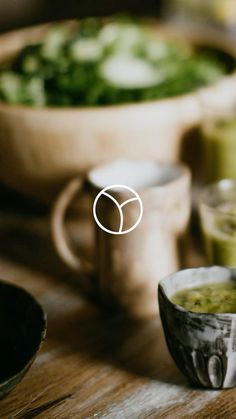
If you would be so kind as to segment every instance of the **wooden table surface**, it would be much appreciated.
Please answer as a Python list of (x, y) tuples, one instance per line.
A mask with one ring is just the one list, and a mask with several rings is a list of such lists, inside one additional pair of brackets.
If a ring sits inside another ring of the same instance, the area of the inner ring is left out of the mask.
[[(50, 240), (48, 217), (47, 213), (26, 205), (18, 202), (19, 198), (10, 196), (8, 204), (0, 207), (0, 277), (23, 286), (39, 300), (48, 314), (48, 330), (46, 340), (35, 362), (23, 380), (12, 393), (0, 402), (0, 418), (57, 418), (73, 419), (94, 418), (108, 419), (161, 418), (202, 419), (206, 418), (225, 419), (236, 419), (236, 389), (220, 391), (209, 391), (191, 388), (174, 364), (168, 353), (164, 340), (159, 317), (143, 321), (135, 322), (128, 321), (121, 316), (104, 313), (80, 296), (76, 278), (65, 269), (56, 256)], [(200, 264), (200, 259), (193, 252), (188, 264), (195, 265)], [(82, 231), (85, 237), (87, 231)]]

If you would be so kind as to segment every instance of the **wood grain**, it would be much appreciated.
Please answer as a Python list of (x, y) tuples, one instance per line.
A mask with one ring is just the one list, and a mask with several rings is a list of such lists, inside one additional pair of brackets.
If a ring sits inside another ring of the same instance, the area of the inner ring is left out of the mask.
[[(39, 299), (48, 314), (48, 331), (47, 338), (40, 353), (32, 367), (26, 376), (13, 392), (0, 402), (0, 419), (34, 418), (57, 419), (64, 418), (95, 419), (141, 419), (152, 418), (231, 419), (236, 417), (235, 390), (209, 391), (192, 388), (176, 368), (167, 351), (158, 315), (146, 321), (132, 322), (121, 316), (103, 312), (81, 297), (75, 278), (61, 265), (54, 252), (49, 238), (48, 217), (42, 215), (24, 214), (5, 211), (1, 213), (0, 226), (0, 276), (24, 287)], [(189, 263), (196, 266), (201, 260), (191, 248)], [(86, 227), (81, 228), (83, 237), (88, 239)]]

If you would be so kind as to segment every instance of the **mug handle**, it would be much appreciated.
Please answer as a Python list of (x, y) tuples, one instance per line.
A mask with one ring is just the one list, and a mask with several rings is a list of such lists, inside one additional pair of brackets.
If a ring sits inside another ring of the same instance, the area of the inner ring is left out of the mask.
[(52, 209), (51, 218), (51, 228), (52, 238), (56, 249), (59, 255), (62, 260), (67, 266), (73, 270), (86, 273), (90, 273), (94, 271), (93, 265), (76, 254), (69, 243), (68, 236), (65, 227), (65, 223), (64, 223), (67, 210), (69, 206), (75, 195), (83, 190), (84, 183), (84, 179), (80, 178), (73, 178), (62, 191), (59, 195)]

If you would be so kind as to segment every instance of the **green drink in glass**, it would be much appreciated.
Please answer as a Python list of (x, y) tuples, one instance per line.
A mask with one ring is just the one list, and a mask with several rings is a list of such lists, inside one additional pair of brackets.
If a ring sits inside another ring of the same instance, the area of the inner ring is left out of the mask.
[(200, 203), (200, 211), (202, 228), (204, 237), (206, 256), (209, 264), (223, 265), (225, 266), (236, 267), (236, 180), (230, 179), (226, 179), (209, 186), (205, 189), (202, 195)]
[(201, 133), (202, 133), (204, 159), (205, 173), (205, 180), (211, 182), (217, 181), (221, 179), (236, 179), (236, 166), (235, 162), (236, 152), (236, 97), (232, 99), (229, 99), (229, 91), (226, 89), (220, 96), (212, 93), (202, 94), (199, 97), (202, 113)]

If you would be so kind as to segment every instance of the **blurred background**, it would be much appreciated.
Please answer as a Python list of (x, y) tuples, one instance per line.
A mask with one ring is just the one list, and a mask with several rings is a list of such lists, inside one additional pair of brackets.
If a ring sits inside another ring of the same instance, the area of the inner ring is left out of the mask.
[(192, 18), (191, 24), (208, 24), (212, 24), (232, 30), (234, 29), (236, 21), (236, 0), (210, 0), (206, 1), (202, 0), (147, 0), (144, 2), (139, 2), (132, 0), (118, 0), (114, 1), (104, 0), (95, 1), (91, 0), (68, 0), (65, 7), (65, 2), (61, 0), (53, 0), (49, 1), (45, 0), (13, 0), (10, 2), (6, 0), (0, 0), (0, 30), (1, 32), (27, 25), (66, 18), (79, 18), (93, 15), (97, 16), (118, 13), (129, 13), (133, 14), (159, 16), (181, 22), (189, 23), (189, 18)]
[[(236, 23), (236, 0), (147, 0), (144, 2), (139, 2), (132, 0), (116, 0), (111, 1), (107, 0), (67, 0), (66, 4), (61, 0), (13, 0), (9, 2), (8, 0), (0, 0), (0, 32), (5, 32), (16, 28), (20, 28), (44, 22), (70, 18), (82, 18), (88, 16), (101, 16), (126, 13), (132, 15), (151, 16), (162, 20), (166, 20), (177, 26), (194, 28), (198, 28), (204, 26), (206, 30), (216, 29), (234, 38)], [(187, 150), (188, 156), (191, 159)]]
[(0, 0), (0, 30), (5, 31), (14, 28), (46, 21), (75, 17), (79, 18), (94, 15), (108, 15), (114, 13), (121, 13), (126, 12), (138, 14), (149, 14), (157, 16), (161, 13), (161, 0), (148, 0), (144, 2), (139, 2), (132, 0), (114, 0), (116, 1), (102, 0), (97, 1), (91, 0), (68, 0), (65, 6), (65, 2), (61, 0), (50, 0), (13, 0), (10, 2), (6, 0)]

